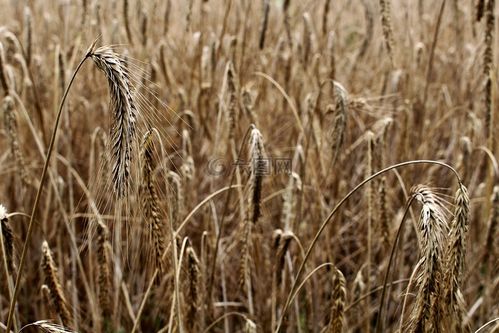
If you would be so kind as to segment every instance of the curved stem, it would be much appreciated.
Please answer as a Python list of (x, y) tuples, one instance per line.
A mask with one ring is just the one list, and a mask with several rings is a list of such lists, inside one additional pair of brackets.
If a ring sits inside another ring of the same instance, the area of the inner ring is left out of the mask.
[(347, 199), (364, 185), (379, 176), (391, 170), (410, 165), (423, 164), (428, 164), (439, 165), (448, 169), (455, 175), (459, 183), (461, 184), (461, 178), (455, 169), (449, 165), (443, 162), (431, 160), (414, 160), (399, 163), (388, 167), (379, 171), (365, 179), (354, 188), (344, 197), (341, 200), (334, 208), (322, 223), (307, 251), (305, 257), (300, 266), (290, 292), (288, 295), (286, 302), (284, 306), (275, 332), (279, 332), (281, 326), (287, 310), (289, 306), (300, 277), (303, 272), (304, 266), (324, 229), (330, 222), (333, 216), (346, 201)]
[(92, 46), (85, 55), (76, 68), (70, 81), (65, 91), (60, 104), (52, 133), (51, 140), (47, 152), (43, 169), (31, 214), (25, 241), (24, 243), (17, 273), (13, 296), (10, 303), (7, 322), (6, 331), (9, 332), (11, 328), (12, 324), (13, 315), (17, 297), (20, 289), (20, 284), (23, 267), (25, 263), (28, 245), (32, 234), (36, 212), (38, 207), (44, 182), (47, 176), (48, 169), (54, 146), (55, 141), (59, 126), (64, 104), (70, 89), (75, 79), (77, 74), (87, 58), (89, 57)]
[(404, 223), (409, 212), (410, 207), (415, 198), (413, 194), (408, 201), (401, 221), (394, 241), (390, 255), (389, 262), (386, 271), (384, 279), (382, 292), (380, 304), (376, 322), (376, 327), (375, 332), (377, 333), (382, 331), (384, 325), (380, 325), (380, 321), (383, 319), (382, 314), (384, 302), (385, 297), (388, 278), (390, 270), (396, 250), (399, 238), (404, 225)]
[(494, 319), (493, 319), (483, 325), (478, 329), (474, 332), (477, 333), (481, 331), (487, 326), (497, 321), (499, 321), (499, 317)]

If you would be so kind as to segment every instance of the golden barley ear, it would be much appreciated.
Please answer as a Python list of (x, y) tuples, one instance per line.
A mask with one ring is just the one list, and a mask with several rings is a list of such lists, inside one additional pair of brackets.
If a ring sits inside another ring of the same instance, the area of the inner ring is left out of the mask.
[(165, 228), (159, 204), (159, 200), (154, 182), (153, 175), (155, 166), (153, 156), (154, 152), (153, 135), (153, 130), (149, 130), (144, 136), (142, 142), (141, 147), (142, 181), (140, 193), (142, 202), (142, 208), (148, 235), (152, 245), (153, 261), (156, 268), (162, 271), (163, 267), (162, 257), (166, 247), (165, 232)]
[(270, 0), (263, 0), (263, 12), (260, 29), (259, 35), (259, 49), (261, 50), (263, 49), (265, 45), (265, 41), (268, 25), (270, 6)]
[(251, 158), (250, 161), (250, 177), (249, 181), (250, 191), (249, 201), (248, 205), (249, 209), (249, 218), (251, 222), (255, 224), (261, 216), (261, 197), (263, 178), (268, 167), (267, 161), (264, 157), (265, 155), (262, 135), (256, 127), (250, 132), (249, 153)]
[(44, 274), (45, 278), (44, 282), (47, 286), (50, 292), (51, 302), (54, 307), (54, 312), (59, 316), (61, 321), (63, 325), (67, 326), (71, 326), (72, 321), (71, 317), (59, 278), (57, 274), (57, 269), (54, 262), (51, 251), (46, 240), (42, 244), (42, 267)]
[(109, 231), (106, 225), (102, 221), (97, 221), (97, 252), (98, 274), (98, 282), (99, 292), (98, 297), (100, 308), (104, 322), (109, 321), (112, 314), (112, 307), (111, 302), (112, 298), (111, 293), (112, 288), (110, 268), (111, 262), (110, 254), (112, 249), (109, 239)]
[(329, 133), (329, 140), (331, 147), (332, 157), (331, 161), (331, 165), (334, 165), (339, 155), (339, 153), (343, 144), (346, 130), (348, 109), (348, 100), (347, 93), (345, 89), (339, 82), (333, 81), (334, 87), (335, 103), (334, 108), (332, 105), (327, 107), (326, 112), (335, 112), (333, 127)]
[(466, 310), (464, 306), (464, 300), (460, 291), (462, 277), (465, 265), (466, 245), (469, 222), (470, 201), (469, 200), (468, 192), (465, 186), (461, 184), (456, 192), (454, 205), (455, 209), (448, 236), (448, 243), (445, 255), (445, 264), (444, 282), (442, 287), (444, 295), (443, 300), (440, 304), (447, 308), (441, 311), (446, 315), (443, 321), (444, 329), (451, 331), (458, 332), (470, 331), (470, 328), (463, 325), (463, 320), (466, 314)]
[(419, 264), (421, 271), (417, 279), (417, 284), (419, 288), (416, 298), (414, 307), (411, 315), (408, 328), (410, 332), (424, 332), (428, 330), (438, 330), (440, 326), (442, 318), (441, 308), (439, 306), (439, 301), (441, 293), (443, 274), (443, 268), (442, 255), (444, 250), (443, 246), (448, 230), (444, 211), (438, 198), (431, 189), (423, 185), (419, 185), (414, 188), (412, 192), (416, 199), (422, 203), (422, 208), (418, 224), (419, 228), (419, 236), (421, 244), (421, 257)]
[(346, 293), (346, 283), (345, 278), (343, 274), (338, 268), (334, 267), (332, 273), (333, 284), (333, 288), (331, 296), (331, 304), (330, 319), (324, 333), (339, 333), (343, 332), (343, 328), (345, 324), (345, 318), (344, 311), (345, 313)]
[(235, 135), (236, 128), (238, 121), (238, 112), (239, 114), (238, 105), (239, 106), (236, 80), (235, 71), (232, 61), (229, 61), (227, 64), (225, 73), (226, 95), (226, 109), (227, 119), (229, 126), (229, 139), (234, 139)]
[(130, 180), (130, 166), (132, 158), (132, 147), (136, 132), (136, 124), (138, 113), (133, 95), (133, 89), (130, 80), (130, 75), (124, 61), (111, 48), (106, 46), (94, 49), (92, 45), (88, 53), (99, 69), (103, 71), (107, 79), (110, 91), (110, 106), (112, 114), (111, 139), (111, 156), (113, 164), (112, 171), (112, 178), (115, 192), (119, 198), (126, 196), (128, 192)]
[(187, 279), (188, 287), (186, 303), (188, 307), (186, 318), (186, 321), (191, 331), (195, 328), (199, 329), (197, 322), (196, 315), (200, 309), (199, 296), (199, 289), (201, 281), (200, 270), (200, 266), (198, 258), (192, 246), (187, 247)]

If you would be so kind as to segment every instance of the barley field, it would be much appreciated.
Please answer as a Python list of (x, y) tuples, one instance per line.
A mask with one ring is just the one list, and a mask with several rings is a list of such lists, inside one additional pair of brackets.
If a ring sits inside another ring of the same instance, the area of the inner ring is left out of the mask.
[(499, 332), (499, 237), (498, 46), (498, 6), (494, 0), (303, 0), (0, 0), (0, 332), (193, 333), (202, 332), (297, 333), (384, 332)]

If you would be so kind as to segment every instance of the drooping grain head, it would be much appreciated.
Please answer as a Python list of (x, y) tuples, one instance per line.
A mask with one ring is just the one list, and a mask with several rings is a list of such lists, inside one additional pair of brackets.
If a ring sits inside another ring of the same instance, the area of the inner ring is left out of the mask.
[(418, 185), (411, 191), (418, 201), (422, 202), (422, 208), (418, 224), (419, 228), (418, 233), (421, 244), (421, 257), (419, 265), (421, 271), (417, 279), (418, 291), (414, 307), (409, 322), (409, 332), (425, 332), (428, 330), (436, 330), (440, 327), (440, 323), (442, 319), (441, 309), (439, 305), (439, 299), (441, 291), (443, 275), (443, 267), (442, 259), (444, 239), (447, 235), (447, 226), (445, 214), (441, 205), (440, 201), (431, 189), (423, 185)]
[(113, 161), (112, 176), (115, 192), (119, 198), (126, 196), (128, 192), (130, 179), (130, 166), (132, 158), (132, 147), (135, 136), (138, 112), (133, 95), (133, 88), (130, 81), (130, 75), (124, 62), (117, 53), (108, 47), (101, 47), (89, 52), (89, 55), (98, 67), (104, 72), (108, 82), (111, 97), (110, 106), (112, 115), (111, 136), (111, 157)]

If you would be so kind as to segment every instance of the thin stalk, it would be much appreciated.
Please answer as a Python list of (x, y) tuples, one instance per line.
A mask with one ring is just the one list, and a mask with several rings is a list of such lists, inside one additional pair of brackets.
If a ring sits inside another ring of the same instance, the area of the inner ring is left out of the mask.
[(23, 247), (16, 279), (13, 296), (10, 303), (6, 328), (6, 331), (9, 332), (11, 328), (12, 324), (13, 315), (17, 297), (20, 289), (20, 284), (22, 272), (25, 263), (28, 245), (32, 234), (36, 212), (38, 207), (44, 182), (48, 172), (48, 168), (60, 122), (64, 104), (70, 89), (75, 79), (77, 74), (87, 58), (89, 57), (95, 43), (94, 42), (76, 68), (62, 98), (54, 125), (54, 126), (43, 169), (35, 199), (32, 209), (25, 241)]
[(408, 201), (401, 221), (394, 241), (390, 255), (389, 262), (386, 271), (384, 279), (382, 292), (380, 304), (376, 322), (376, 327), (375, 332), (378, 333), (383, 331), (383, 325), (380, 325), (380, 321), (383, 320), (382, 313), (384, 306), (384, 301), (386, 293), (388, 278), (390, 270), (396, 250), (398, 241), (400, 237), (401, 231), (403, 229), (404, 223), (409, 212), (412, 203), (416, 196), (412, 195)]

